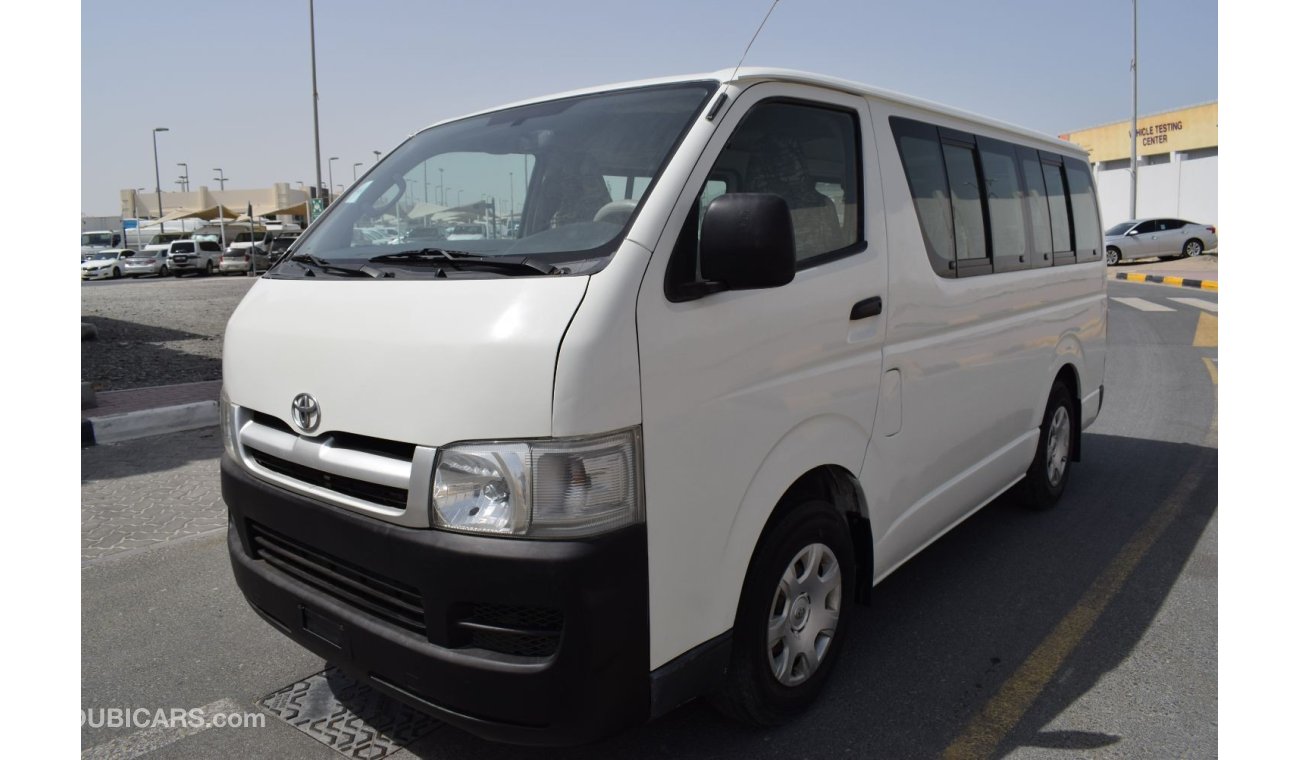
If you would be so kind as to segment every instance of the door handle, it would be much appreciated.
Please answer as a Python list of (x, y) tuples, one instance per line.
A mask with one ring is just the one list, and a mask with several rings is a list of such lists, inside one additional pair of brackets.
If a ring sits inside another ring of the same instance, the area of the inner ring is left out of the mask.
[(883, 305), (882, 298), (878, 296), (873, 296), (858, 302), (854, 304), (849, 315), (851, 320), (857, 320), (882, 314)]

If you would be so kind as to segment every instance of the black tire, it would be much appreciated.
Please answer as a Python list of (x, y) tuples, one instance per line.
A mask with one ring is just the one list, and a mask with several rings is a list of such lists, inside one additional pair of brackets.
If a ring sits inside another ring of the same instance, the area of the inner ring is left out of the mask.
[(1119, 249), (1113, 246), (1106, 248), (1105, 254), (1106, 266), (1112, 266), (1118, 264), (1121, 259), (1121, 255)]
[(120, 279), (122, 276), (121, 270), (117, 267), (114, 267), (112, 271), (112, 279)]
[(164, 278), (170, 276), (170, 271), (166, 265), (163, 265), (160, 269), (158, 273), (158, 278)]
[[(733, 628), (731, 659), (724, 686), (710, 699), (721, 712), (744, 723), (757, 726), (776, 726), (798, 715), (813, 702), (827, 680), (844, 644), (853, 605), (856, 570), (853, 547), (845, 517), (832, 505), (823, 501), (806, 501), (790, 511), (769, 528), (751, 560)], [(824, 619), (824, 610), (832, 610), (832, 600), (837, 616), (819, 662), (808, 671), (806, 656), (803, 680), (791, 686), (779, 681), (769, 656), (781, 649), (790, 665), (788, 679), (796, 675), (800, 653), (791, 653), (782, 640), (775, 645), (768, 644), (768, 624), (779, 601), (783, 606), (783, 615), (790, 623), (789, 635), (812, 642), (813, 652), (821, 636), (806, 624)], [(805, 567), (810, 584), (816, 580), (812, 575), (831, 577), (824, 553), (818, 546), (828, 548), (839, 573), (838, 592), (828, 590), (819, 601), (814, 593), (790, 597), (783, 579), (788, 569), (796, 569), (795, 559), (808, 558), (810, 549), (820, 555), (816, 567)]]
[(1193, 238), (1187, 241), (1183, 246), (1182, 253), (1182, 257), (1194, 257), (1199, 256), (1204, 252), (1203, 243), (1198, 239)]
[[(1020, 498), (1026, 507), (1036, 510), (1045, 510), (1054, 506), (1066, 489), (1074, 454), (1074, 436), (1079, 424), (1073, 399), (1067, 386), (1058, 380), (1053, 385), (1044, 415), (1034, 459), (1019, 487)], [(1067, 426), (1063, 429), (1052, 430), (1062, 409)]]
[(214, 272), (215, 268), (211, 260), (208, 260), (205, 265), (204, 270), (204, 276), (211, 276)]

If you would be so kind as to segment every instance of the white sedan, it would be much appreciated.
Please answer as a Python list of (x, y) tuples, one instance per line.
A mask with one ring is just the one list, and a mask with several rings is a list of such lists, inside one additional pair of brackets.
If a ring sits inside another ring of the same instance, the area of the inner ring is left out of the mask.
[(81, 263), (81, 278), (85, 280), (106, 279), (119, 279), (123, 274), (124, 260), (135, 255), (135, 251), (130, 249), (104, 249), (96, 252), (89, 258)]

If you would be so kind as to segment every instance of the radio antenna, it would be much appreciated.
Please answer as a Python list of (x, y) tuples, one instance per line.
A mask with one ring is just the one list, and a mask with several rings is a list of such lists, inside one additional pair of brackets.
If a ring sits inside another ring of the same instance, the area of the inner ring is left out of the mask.
[(753, 43), (761, 32), (771, 14), (780, 0), (773, 0), (772, 4), (745, 49), (733, 72), (731, 77), (728, 82), (734, 81), (737, 73), (749, 51)]

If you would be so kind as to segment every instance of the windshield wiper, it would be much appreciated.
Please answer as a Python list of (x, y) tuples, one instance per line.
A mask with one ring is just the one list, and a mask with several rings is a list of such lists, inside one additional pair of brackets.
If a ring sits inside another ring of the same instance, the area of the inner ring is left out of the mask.
[[(346, 267), (333, 264), (308, 253), (299, 253), (289, 257), (289, 260), (302, 264), (309, 264), (324, 271), (355, 277), (360, 276), (376, 278), (391, 277), (391, 272), (384, 272), (376, 268), (366, 265), (359, 268)], [(310, 269), (307, 274), (311, 274)]]
[(477, 266), (481, 265), (516, 271), (525, 270), (529, 272), (549, 275), (566, 273), (564, 269), (523, 256), (480, 256), (461, 251), (455, 251), (438, 248), (424, 248), (404, 251), (372, 257), (369, 261), (374, 262), (406, 263), (423, 265), (459, 267), (463, 265)]

